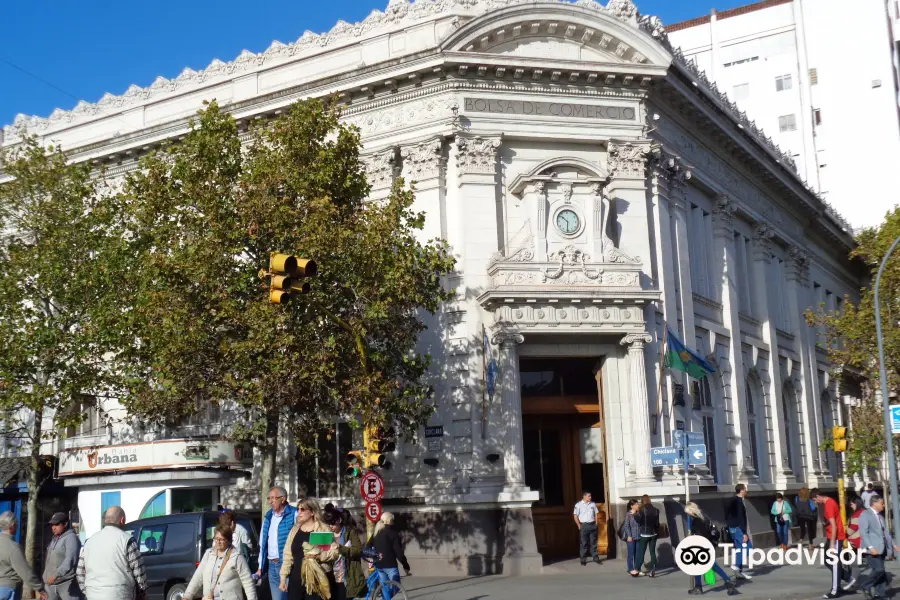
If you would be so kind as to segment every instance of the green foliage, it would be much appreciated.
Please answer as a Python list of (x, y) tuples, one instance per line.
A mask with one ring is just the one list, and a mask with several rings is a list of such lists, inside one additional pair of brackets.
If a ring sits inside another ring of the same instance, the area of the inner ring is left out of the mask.
[[(123, 240), (122, 259), (132, 266), (120, 291), (122, 307), (117, 363), (127, 382), (123, 402), (131, 412), (150, 422), (175, 422), (209, 403), (238, 407), (232, 435), (273, 452), (273, 422), (285, 417), (303, 451), (314, 442), (308, 434), (341, 416), (394, 424), (409, 434), (428, 418), (431, 388), (425, 378), (429, 357), (415, 352), (417, 338), (424, 328), (421, 311), (435, 312), (450, 296), (440, 277), (455, 266), (444, 242), (418, 243), (416, 236), (424, 215), (412, 213), (413, 194), (397, 186), (384, 202), (365, 202), (369, 189), (359, 161), (359, 134), (340, 124), (337, 112), (320, 100), (298, 102), (277, 119), (250, 131), (250, 141), (243, 149), (235, 121), (214, 103), (201, 111), (189, 134), (178, 144), (142, 160), (141, 170), (129, 176), (121, 197), (125, 211), (118, 229)], [(288, 252), (317, 260), (319, 273), (308, 295), (286, 306), (268, 304), (268, 280), (258, 272), (267, 268), (271, 251)], [(357, 340), (364, 351), (364, 362), (357, 349)]]
[[(818, 311), (808, 310), (805, 316), (809, 325), (823, 328), (827, 342), (826, 347), (837, 376), (846, 377), (850, 369), (862, 375), (863, 403), (852, 409), (851, 415), (853, 426), (848, 432), (847, 466), (851, 473), (862, 473), (865, 468), (875, 466), (886, 449), (882, 405), (875, 398), (874, 391), (880, 387), (877, 341), (875, 322), (874, 282), (880, 264), (893, 242), (900, 234), (900, 207), (886, 215), (886, 221), (878, 228), (866, 229), (857, 236), (858, 245), (851, 253), (851, 258), (860, 258), (868, 268), (872, 283), (862, 289), (857, 304), (846, 296), (841, 313), (828, 313), (821, 306)], [(880, 295), (884, 350), (889, 393), (892, 397), (900, 392), (900, 298), (900, 252), (896, 251), (888, 261), (881, 280)], [(833, 445), (830, 439), (822, 445), (830, 449)], [(895, 449), (900, 449), (895, 435)]]
[[(101, 351), (107, 336), (102, 302), (116, 287), (105, 259), (109, 229), (118, 211), (103, 179), (93, 177), (89, 165), (68, 165), (64, 154), (52, 147), (45, 149), (33, 138), (27, 138), (18, 149), (0, 157), (3, 172), (14, 179), (0, 185), (0, 230), (4, 235), (0, 248), (0, 335), (5, 349), (0, 354), (0, 403), (6, 440), (18, 438), (33, 445), (53, 438), (60, 428), (78, 423), (82, 417), (79, 407), (86, 395), (101, 396), (107, 393), (114, 380)], [(45, 432), (32, 428), (35, 413), (55, 417), (56, 429)]]

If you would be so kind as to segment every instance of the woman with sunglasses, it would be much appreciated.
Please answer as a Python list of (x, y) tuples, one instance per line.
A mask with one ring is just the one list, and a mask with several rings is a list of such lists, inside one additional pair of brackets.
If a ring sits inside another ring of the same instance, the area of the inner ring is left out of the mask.
[(242, 600), (245, 596), (247, 600), (257, 600), (257, 594), (250, 569), (245, 559), (232, 545), (232, 529), (220, 524), (215, 527), (212, 547), (205, 553), (186, 590), (182, 596), (183, 600), (198, 598), (201, 591), (203, 600)]
[(323, 521), (322, 511), (318, 502), (312, 498), (306, 498), (298, 501), (296, 521), (286, 541), (280, 573), (280, 591), (288, 593), (288, 600), (330, 600), (335, 597), (335, 583), (333, 571), (333, 564), (339, 556), (338, 545), (334, 541), (328, 549), (310, 545), (311, 533), (334, 533)]

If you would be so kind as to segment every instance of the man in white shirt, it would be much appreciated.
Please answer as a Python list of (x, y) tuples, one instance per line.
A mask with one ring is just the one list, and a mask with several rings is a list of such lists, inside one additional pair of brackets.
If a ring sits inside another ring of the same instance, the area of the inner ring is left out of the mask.
[(582, 566), (586, 565), (588, 550), (589, 549), (595, 563), (602, 564), (599, 558), (597, 547), (598, 525), (598, 519), (599, 511), (595, 503), (592, 502), (592, 494), (588, 491), (584, 491), (582, 500), (575, 505), (573, 514), (573, 518), (580, 532), (580, 559)]
[(866, 509), (871, 508), (871, 501), (872, 497), (875, 493), (873, 484), (869, 483), (866, 490), (861, 493), (861, 498)]

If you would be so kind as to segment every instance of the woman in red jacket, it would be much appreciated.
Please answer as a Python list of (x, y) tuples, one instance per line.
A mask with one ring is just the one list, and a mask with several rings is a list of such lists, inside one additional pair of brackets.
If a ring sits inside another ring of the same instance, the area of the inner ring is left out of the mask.
[[(851, 508), (851, 514), (848, 520), (848, 525), (847, 529), (848, 533), (847, 541), (857, 554), (860, 552), (861, 539), (861, 535), (859, 531), (859, 517), (865, 509), (864, 503), (861, 498), (855, 496), (848, 501)], [(859, 577), (861, 568), (858, 561), (854, 561), (851, 568), (849, 581), (841, 588), (845, 591), (851, 590)]]

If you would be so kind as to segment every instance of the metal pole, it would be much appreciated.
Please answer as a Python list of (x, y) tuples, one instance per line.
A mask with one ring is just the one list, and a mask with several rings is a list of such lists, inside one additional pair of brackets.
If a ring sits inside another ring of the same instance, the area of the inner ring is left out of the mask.
[(881, 277), (888, 260), (900, 241), (900, 236), (893, 243), (882, 261), (876, 277), (874, 296), (877, 340), (879, 357), (880, 380), (883, 404), (885, 431), (885, 436), (887, 441), (888, 465), (890, 480), (890, 494), (892, 503), (893, 519), (893, 534), (895, 540), (900, 539), (897, 524), (900, 520), (900, 494), (898, 494), (898, 485), (896, 461), (893, 444), (893, 438), (886, 368), (885, 363), (881, 318), (881, 307), (879, 297), (879, 289)]

